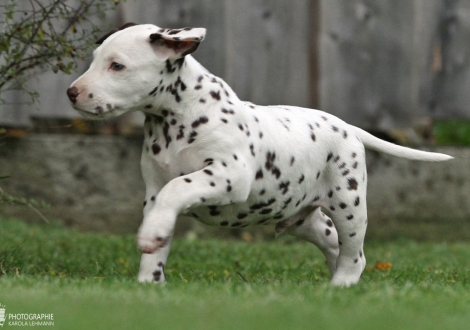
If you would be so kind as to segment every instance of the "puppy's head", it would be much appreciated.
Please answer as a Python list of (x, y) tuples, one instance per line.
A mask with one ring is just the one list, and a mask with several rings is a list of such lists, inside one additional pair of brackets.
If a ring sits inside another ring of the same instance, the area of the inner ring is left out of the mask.
[(74, 108), (86, 117), (98, 119), (116, 116), (128, 111), (142, 110), (152, 96), (152, 91), (159, 81), (174, 74), (181, 66), (185, 56), (195, 51), (205, 36), (206, 30), (202, 28), (165, 29), (152, 25), (135, 25), (131, 23), (124, 26), (119, 30), (112, 31), (97, 41), (100, 46), (93, 52), (93, 60), (88, 70), (74, 82), (67, 90), (67, 94)]

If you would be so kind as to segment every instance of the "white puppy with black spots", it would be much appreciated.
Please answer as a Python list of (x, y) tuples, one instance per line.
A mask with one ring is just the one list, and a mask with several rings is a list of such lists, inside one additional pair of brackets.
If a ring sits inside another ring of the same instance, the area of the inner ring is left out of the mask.
[[(170, 249), (177, 215), (183, 214), (191, 216), (206, 224), (234, 228), (256, 225), (274, 225), (278, 233), (285, 231), (315, 244), (325, 255), (332, 277), (332, 285), (347, 286), (357, 283), (366, 264), (363, 247), (367, 223), (366, 194), (367, 177), (364, 147), (409, 159), (427, 161), (443, 161), (452, 158), (446, 155), (415, 150), (387, 143), (325, 112), (290, 106), (258, 106), (241, 100), (223, 80), (211, 74), (190, 55), (205, 37), (206, 30), (202, 28), (162, 29), (155, 25), (128, 25), (101, 38), (90, 68), (72, 84), (67, 93), (76, 110), (87, 117), (99, 119), (113, 117), (129, 111), (142, 111), (146, 114), (144, 143), (141, 164), (146, 187), (143, 222), (138, 233), (138, 247), (143, 252), (138, 280), (143, 282), (150, 281), (161, 282), (165, 280), (164, 269)], [(329, 211), (333, 219), (322, 213), (321, 207)]]

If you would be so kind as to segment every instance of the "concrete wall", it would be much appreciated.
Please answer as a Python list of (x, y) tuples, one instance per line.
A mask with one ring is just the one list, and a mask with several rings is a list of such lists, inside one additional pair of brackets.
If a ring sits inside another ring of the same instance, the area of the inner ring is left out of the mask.
[[(6, 139), (0, 149), (0, 175), (11, 175), (9, 179), (0, 181), (0, 185), (4, 191), (16, 195), (43, 200), (51, 204), (51, 209), (42, 210), (46, 216), (52, 219), (56, 218), (68, 225), (82, 229), (117, 232), (134, 232), (141, 222), (141, 208), (144, 195), (144, 187), (139, 167), (142, 138), (99, 136), (36, 134), (20, 139)], [(369, 236), (382, 238), (403, 235), (409, 237), (453, 240), (458, 239), (470, 239), (470, 204), (468, 198), (470, 194), (470, 149), (438, 148), (433, 150), (454, 155), (456, 159), (446, 163), (424, 163), (407, 161), (372, 152), (368, 152), (369, 185), (368, 190)], [(0, 216), (12, 216), (23, 219), (39, 221), (37, 215), (24, 207), (1, 205)], [(208, 228), (190, 220), (180, 221), (180, 233), (188, 228)], [(218, 232), (211, 229), (209, 233)]]

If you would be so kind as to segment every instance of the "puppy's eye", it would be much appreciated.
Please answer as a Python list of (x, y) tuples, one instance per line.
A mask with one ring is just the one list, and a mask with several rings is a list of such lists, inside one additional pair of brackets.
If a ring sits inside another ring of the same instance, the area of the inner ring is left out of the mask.
[(119, 71), (125, 68), (126, 67), (122, 64), (115, 62), (113, 62), (110, 67), (110, 69), (115, 71)]

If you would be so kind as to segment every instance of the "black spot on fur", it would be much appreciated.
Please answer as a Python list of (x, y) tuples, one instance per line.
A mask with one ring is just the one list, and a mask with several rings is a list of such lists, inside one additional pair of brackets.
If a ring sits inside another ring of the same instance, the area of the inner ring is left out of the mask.
[(255, 157), (254, 146), (253, 144), (250, 144), (250, 150), (253, 157)]
[(183, 138), (184, 138), (184, 131), (185, 127), (184, 125), (180, 125), (179, 127), (179, 131), (177, 135), (176, 139), (179, 140)]
[(284, 207), (283, 205), (282, 209), (288, 208), (286, 207), (292, 202), (292, 198), (290, 198), (284, 201)]
[(166, 141), (166, 147), (168, 150), (168, 147), (172, 140), (172, 137), (168, 134), (169, 132), (169, 126), (168, 122), (166, 122), (163, 128), (163, 131), (164, 137)]
[(327, 160), (325, 161), (329, 162), (331, 159), (332, 157), (333, 159), (333, 154), (330, 152), (327, 157)]
[(357, 207), (360, 203), (360, 198), (358, 197), (357, 196), (354, 202), (354, 206), (356, 206)]
[(281, 174), (280, 170), (276, 167), (274, 167), (271, 172), (276, 178), (276, 179), (280, 179), (278, 178), (282, 175)]
[(269, 150), (266, 155), (266, 159), (265, 166), (266, 170), (268, 170), (268, 171), (272, 169), (276, 156), (274, 152), (272, 154)]
[(258, 213), (260, 214), (264, 214), (262, 215), (267, 214), (268, 214), (272, 212), (272, 209), (270, 208), (265, 208), (267, 209), (263, 209)]
[(214, 210), (216, 209), (212, 210), (211, 209), (210, 215), (213, 216), (217, 216), (221, 214), (222, 213), (218, 210)]
[(211, 91), (210, 94), (212, 97), (214, 99), (218, 101), (220, 101), (221, 97), (220, 96), (220, 91), (214, 92), (216, 91)]
[(357, 190), (358, 186), (358, 185), (357, 181), (353, 178), (349, 178), (351, 179), (348, 179), (348, 190)]
[(159, 270), (157, 270), (152, 273), (152, 274), (155, 282), (159, 282), (162, 274), (163, 273)]
[(197, 128), (199, 125), (208, 123), (209, 120), (208, 117), (204, 116), (201, 116), (200, 118), (196, 120), (191, 124), (192, 128)]
[(261, 209), (267, 207), (276, 202), (276, 199), (274, 198), (272, 198), (266, 202), (262, 202), (254, 204), (251, 206), (250, 207), (251, 210), (256, 210)]
[(152, 147), (152, 151), (154, 155), (156, 155), (160, 153), (161, 149), (161, 147), (157, 144), (153, 144)]
[(303, 174), (302, 174), (298, 181), (299, 185), (300, 184), (304, 181), (305, 177)]
[(262, 179), (263, 177), (263, 173), (261, 169), (259, 169), (256, 173), (255, 179), (258, 180)]
[(284, 195), (288, 192), (290, 183), (290, 181), (286, 181), (288, 182), (282, 182), (279, 184), (279, 188), (282, 192), (283, 196)]
[(193, 131), (192, 131), (189, 136), (188, 143), (190, 144), (194, 142), (195, 141), (195, 137), (199, 134), (197, 132)]

